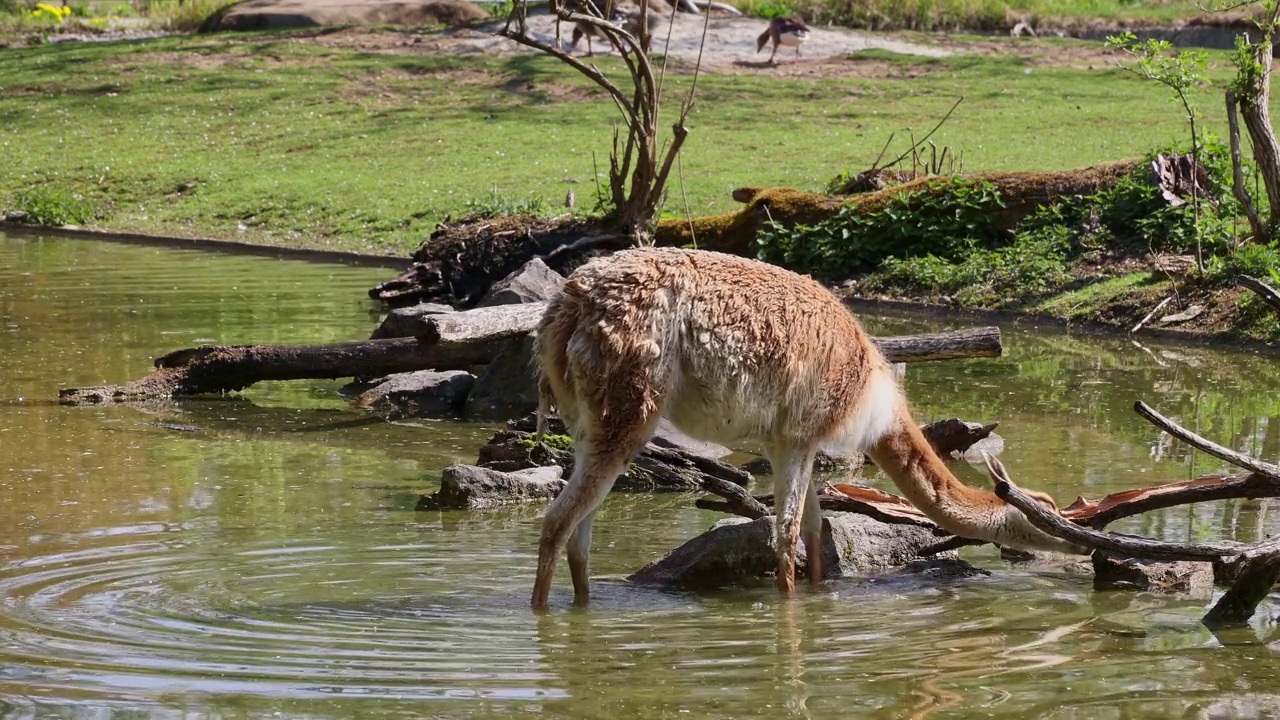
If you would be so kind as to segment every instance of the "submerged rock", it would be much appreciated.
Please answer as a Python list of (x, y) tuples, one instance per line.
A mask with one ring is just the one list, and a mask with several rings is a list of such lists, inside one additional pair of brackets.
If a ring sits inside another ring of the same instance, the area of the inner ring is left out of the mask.
[[(639, 584), (681, 589), (709, 589), (764, 580), (776, 574), (774, 516), (756, 519), (728, 518), (632, 574), (627, 580)], [(919, 557), (921, 551), (939, 542), (940, 538), (929, 530), (915, 526), (886, 524), (866, 516), (848, 513), (832, 513), (824, 516), (822, 552), (826, 579), (900, 567)], [(797, 559), (797, 577), (807, 577), (808, 568), (807, 549), (801, 543)], [(940, 554), (941, 558), (956, 558), (954, 552)]]
[(475, 380), (474, 376), (464, 370), (442, 371), (425, 370), (392, 375), (381, 379), (371, 388), (361, 393), (357, 401), (358, 406), (385, 412), (390, 411), (411, 415), (430, 417), (460, 415)]
[(1141, 590), (1157, 592), (1208, 594), (1212, 592), (1214, 577), (1212, 564), (1205, 562), (1193, 562), (1185, 561), (1167, 562), (1130, 558), (1117, 558), (1097, 550), (1092, 555), (1094, 574), (1094, 589), (1099, 590)]
[(441, 487), (437, 492), (420, 498), (416, 510), (467, 509), (482, 509), (550, 500), (562, 490), (565, 484), (560, 467), (553, 466), (529, 468), (512, 472), (505, 472), (469, 465), (453, 465), (443, 470)]

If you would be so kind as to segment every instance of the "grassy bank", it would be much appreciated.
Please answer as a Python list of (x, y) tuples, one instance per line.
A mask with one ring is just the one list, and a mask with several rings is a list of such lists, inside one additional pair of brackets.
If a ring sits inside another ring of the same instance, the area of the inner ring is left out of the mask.
[[(459, 57), (412, 53), (418, 33), (355, 28), (341, 32), (178, 38), (10, 49), (0, 56), (0, 116), (0, 203), (74, 197), (81, 210), (71, 221), (101, 228), (355, 250), (404, 251), (416, 246), (442, 217), (478, 206), (520, 202), (561, 209), (567, 189), (575, 190), (578, 212), (590, 208), (608, 158), (614, 111), (594, 86), (552, 60), (532, 57)], [(871, 51), (821, 65), (822, 77), (740, 69), (703, 75), (683, 161), (683, 184), (673, 187), (666, 211), (700, 215), (733, 210), (732, 188), (750, 184), (819, 190), (839, 171), (867, 167), (894, 132), (901, 150), (910, 127), (919, 137), (963, 94), (965, 100), (933, 140), (963, 154), (965, 171), (1068, 168), (1137, 155), (1181, 137), (1185, 130), (1166, 92), (1109, 66), (1097, 44), (1041, 40), (947, 58), (923, 58)], [(664, 85), (673, 99), (688, 87), (690, 75), (677, 72)], [(1224, 56), (1214, 55), (1210, 76), (1220, 84), (1231, 75)], [(1197, 89), (1203, 107), (1220, 108), (1219, 89)], [(1222, 112), (1208, 112), (1208, 129), (1223, 134)], [(616, 58), (598, 57), (601, 68), (616, 71)]]

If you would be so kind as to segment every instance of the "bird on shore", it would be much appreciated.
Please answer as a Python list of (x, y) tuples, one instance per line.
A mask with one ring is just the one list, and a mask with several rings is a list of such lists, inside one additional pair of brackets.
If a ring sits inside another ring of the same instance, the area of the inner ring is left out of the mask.
[[(632, 3), (621, 0), (610, 4), (609, 21), (640, 39), (639, 26), (640, 8)], [(593, 56), (592, 38), (603, 38), (608, 42), (607, 36), (591, 23), (575, 23), (569, 47), (573, 51), (584, 36), (587, 41), (587, 56)], [(650, 36), (656, 31), (664, 18), (669, 18), (673, 10), (661, 0), (644, 0), (648, 6), (647, 21), (646, 25)], [(603, 17), (606, 10), (605, 0), (580, 0), (578, 12), (587, 12), (586, 8), (580, 2), (590, 2), (597, 14)], [(642, 50), (648, 51), (648, 42), (644, 42)]]
[(799, 57), (800, 47), (808, 38), (810, 33), (809, 28), (796, 16), (785, 18), (775, 18), (771, 20), (768, 29), (758, 37), (757, 54), (761, 51), (768, 42), (772, 41), (773, 47), (769, 62), (773, 62), (779, 45), (792, 46), (796, 48), (795, 57)]

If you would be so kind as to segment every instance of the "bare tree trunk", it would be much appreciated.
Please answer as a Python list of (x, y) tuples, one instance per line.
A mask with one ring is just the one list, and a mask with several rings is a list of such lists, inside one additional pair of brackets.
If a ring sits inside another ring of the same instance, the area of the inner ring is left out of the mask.
[(1280, 145), (1274, 133), (1269, 114), (1270, 82), (1273, 49), (1271, 40), (1280, 16), (1280, 3), (1276, 3), (1272, 9), (1261, 40), (1252, 47), (1257, 65), (1256, 76), (1241, 69), (1241, 84), (1239, 102), (1240, 111), (1252, 142), (1255, 160), (1260, 170), (1269, 203), (1270, 211), (1267, 226), (1267, 238), (1274, 233), (1280, 214)]
[(1268, 233), (1259, 216), (1246, 187), (1242, 168), (1239, 126), (1237, 109), (1239, 100), (1233, 91), (1228, 91), (1225, 96), (1229, 130), (1229, 145), (1233, 168), (1233, 194), (1242, 205), (1254, 234), (1255, 242), (1266, 243), (1269, 239)]

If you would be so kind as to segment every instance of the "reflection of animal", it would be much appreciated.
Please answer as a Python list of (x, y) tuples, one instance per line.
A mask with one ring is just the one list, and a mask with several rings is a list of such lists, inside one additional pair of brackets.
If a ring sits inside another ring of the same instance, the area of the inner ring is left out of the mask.
[(794, 46), (797, 59), (800, 53), (800, 46), (808, 39), (810, 32), (806, 25), (797, 17), (775, 18), (771, 20), (768, 28), (758, 38), (757, 54), (761, 51), (766, 44), (771, 41), (773, 46), (769, 62), (773, 62), (779, 45)]
[[(610, 9), (608, 20), (642, 41), (642, 49), (647, 53), (649, 44), (648, 38), (641, 38), (639, 32), (640, 7), (624, 0), (613, 3), (604, 4), (603, 0), (585, 0), (590, 3), (603, 18), (606, 10)], [(650, 36), (658, 29), (664, 19), (670, 17), (673, 9), (660, 0), (647, 0), (648, 9), (646, 25)], [(587, 23), (577, 22), (571, 35), (570, 49), (576, 49), (578, 41), (584, 37), (587, 39), (588, 57), (593, 54), (591, 43), (592, 38), (608, 39), (598, 28)], [(587, 12), (580, 4), (576, 10), (580, 12)]]
[[(671, 248), (632, 249), (587, 263), (572, 274), (561, 293), (550, 302), (537, 330), (536, 355), (540, 370), (540, 419), (552, 403), (571, 428), (576, 455), (571, 478), (544, 516), (532, 606), (545, 609), (558, 553), (567, 548), (576, 601), (588, 599), (588, 559), (593, 517), (618, 476), (650, 436), (662, 416), (696, 438), (727, 443), (747, 442), (763, 447), (773, 466), (776, 505), (777, 583), (784, 592), (793, 591), (797, 541), (802, 537), (808, 550), (810, 583), (821, 582), (821, 516), (810, 474), (817, 449), (864, 450), (909, 499), (947, 531), (1016, 548), (1074, 551), (1072, 547), (1034, 528), (1020, 512), (991, 493), (961, 484), (934, 451), (912, 419), (890, 366), (856, 320), (833, 295), (815, 281), (765, 263), (712, 252)], [(1038, 493), (1039, 500), (1056, 511), (1052, 498)]]

